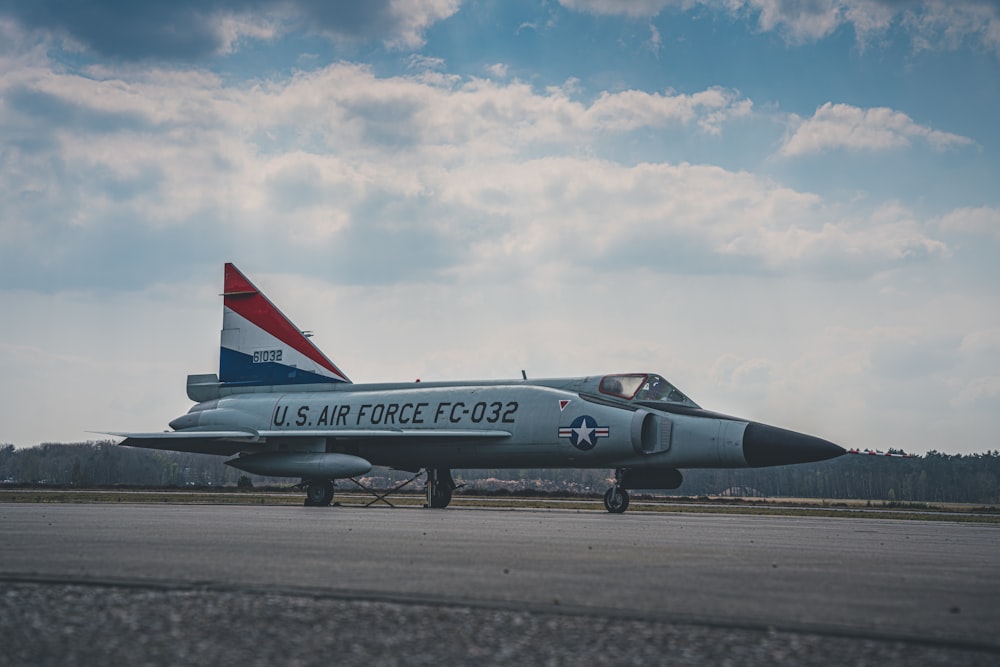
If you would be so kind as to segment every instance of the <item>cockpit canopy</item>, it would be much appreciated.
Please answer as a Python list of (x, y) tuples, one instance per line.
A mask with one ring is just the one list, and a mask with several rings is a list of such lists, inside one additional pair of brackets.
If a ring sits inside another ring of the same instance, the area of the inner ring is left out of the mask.
[(688, 398), (660, 375), (639, 373), (609, 375), (604, 376), (599, 385), (600, 393), (627, 400), (674, 403), (696, 408), (700, 407)]

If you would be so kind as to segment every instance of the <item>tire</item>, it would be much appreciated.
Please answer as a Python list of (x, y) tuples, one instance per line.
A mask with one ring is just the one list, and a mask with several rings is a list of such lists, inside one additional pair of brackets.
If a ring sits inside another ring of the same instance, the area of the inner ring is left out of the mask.
[(449, 505), (452, 498), (452, 490), (445, 484), (438, 483), (436, 486), (435, 491), (430, 498), (430, 508), (445, 508)]
[(604, 494), (604, 503), (606, 508), (609, 513), (624, 513), (627, 509), (629, 505), (629, 497), (626, 489), (612, 487)]
[(311, 480), (308, 484), (305, 502), (305, 506), (325, 507), (331, 504), (334, 494), (334, 486), (332, 480)]

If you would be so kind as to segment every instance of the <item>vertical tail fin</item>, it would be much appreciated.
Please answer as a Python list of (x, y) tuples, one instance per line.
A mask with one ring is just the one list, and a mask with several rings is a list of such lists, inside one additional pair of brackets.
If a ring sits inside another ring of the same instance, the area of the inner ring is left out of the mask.
[(225, 263), (223, 327), (221, 337), (219, 379), (222, 384), (239, 385), (277, 385), (350, 382), (348, 378), (261, 292), (231, 263)]

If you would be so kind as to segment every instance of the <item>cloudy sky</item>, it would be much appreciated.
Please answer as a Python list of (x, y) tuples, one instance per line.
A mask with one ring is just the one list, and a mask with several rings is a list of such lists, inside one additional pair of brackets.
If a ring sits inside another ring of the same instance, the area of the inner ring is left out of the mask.
[(223, 262), (234, 261), (356, 382), (426, 379), (545, 377), (648, 370), (662, 373), (705, 407), (819, 435), (847, 446), (964, 453), (1000, 448), (1000, 2), (983, 0), (381, 0), (362, 3), (321, 0), (177, 0), (167, 3), (90, 0), (1, 0), (0, 19), (0, 441), (20, 445), (94, 438), (87, 430), (157, 430), (189, 408), (184, 376), (217, 370)]

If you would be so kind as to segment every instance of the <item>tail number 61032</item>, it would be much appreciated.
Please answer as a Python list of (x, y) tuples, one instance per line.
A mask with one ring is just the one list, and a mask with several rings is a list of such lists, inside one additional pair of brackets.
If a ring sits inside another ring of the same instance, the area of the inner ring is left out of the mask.
[(282, 361), (282, 350), (278, 349), (279, 350), (268, 350), (254, 351), (253, 356), (253, 363), (259, 363), (278, 362)]

